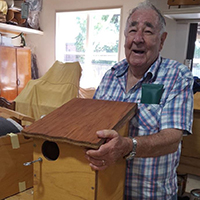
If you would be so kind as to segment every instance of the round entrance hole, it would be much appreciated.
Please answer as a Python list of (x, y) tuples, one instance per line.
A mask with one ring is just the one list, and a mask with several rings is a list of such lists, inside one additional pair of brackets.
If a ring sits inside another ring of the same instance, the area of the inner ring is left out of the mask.
[(59, 149), (58, 145), (54, 142), (49, 141), (45, 141), (42, 146), (42, 152), (45, 158), (49, 160), (55, 161), (59, 156)]

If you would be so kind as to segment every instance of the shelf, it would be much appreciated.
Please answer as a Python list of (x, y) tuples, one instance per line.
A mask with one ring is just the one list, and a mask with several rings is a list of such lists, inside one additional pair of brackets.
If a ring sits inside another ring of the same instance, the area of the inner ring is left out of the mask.
[(19, 33), (23, 32), (25, 34), (32, 34), (43, 35), (43, 32), (39, 30), (29, 28), (17, 26), (18, 25), (12, 25), (4, 23), (0, 23), (0, 32), (6, 32)]
[(182, 20), (199, 20), (200, 18), (200, 6), (194, 6), (196, 7), (181, 8), (177, 8), (169, 7), (171, 8), (167, 10), (163, 13), (165, 17), (167, 17), (171, 19), (173, 19), (177, 21)]

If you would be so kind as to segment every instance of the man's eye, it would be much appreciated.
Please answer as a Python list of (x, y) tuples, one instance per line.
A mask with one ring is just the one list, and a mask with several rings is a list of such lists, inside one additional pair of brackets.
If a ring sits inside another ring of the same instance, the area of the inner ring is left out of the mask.
[(145, 33), (148, 34), (153, 34), (153, 32), (149, 30), (146, 30)]
[(138, 30), (132, 29), (128, 32), (136, 32)]

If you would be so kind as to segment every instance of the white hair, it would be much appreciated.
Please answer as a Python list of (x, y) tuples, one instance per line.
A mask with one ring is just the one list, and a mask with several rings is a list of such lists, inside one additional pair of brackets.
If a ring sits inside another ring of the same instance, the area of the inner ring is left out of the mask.
[(160, 30), (160, 35), (162, 35), (162, 33), (166, 31), (166, 22), (163, 16), (160, 11), (160, 10), (157, 9), (153, 4), (148, 1), (143, 1), (145, 2), (142, 2), (136, 7), (131, 10), (129, 15), (127, 19), (125, 31), (127, 30), (128, 26), (128, 22), (133, 13), (137, 10), (144, 9), (151, 9), (155, 11), (157, 13), (158, 17), (158, 23)]

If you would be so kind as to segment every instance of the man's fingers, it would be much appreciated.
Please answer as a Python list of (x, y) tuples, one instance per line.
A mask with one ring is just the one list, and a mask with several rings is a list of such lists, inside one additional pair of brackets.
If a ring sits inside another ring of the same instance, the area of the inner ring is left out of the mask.
[(107, 168), (108, 167), (107, 162), (106, 160), (102, 159), (95, 159), (91, 157), (86, 155), (87, 160), (90, 162), (90, 165), (93, 170), (103, 170)]
[(102, 146), (99, 146), (101, 147), (97, 150), (91, 150), (93, 149), (86, 151), (86, 155), (90, 156), (94, 158), (97, 158), (102, 157), (106, 155), (107, 151), (105, 151), (106, 149), (102, 151), (101, 148), (102, 150)]
[(108, 166), (106, 165), (98, 166), (94, 165), (91, 163), (89, 164), (92, 169), (95, 170), (99, 171), (102, 170), (106, 169)]
[(101, 131), (97, 131), (96, 133), (99, 138), (109, 138), (110, 139), (115, 137), (119, 135), (118, 134), (115, 130), (99, 130)]

